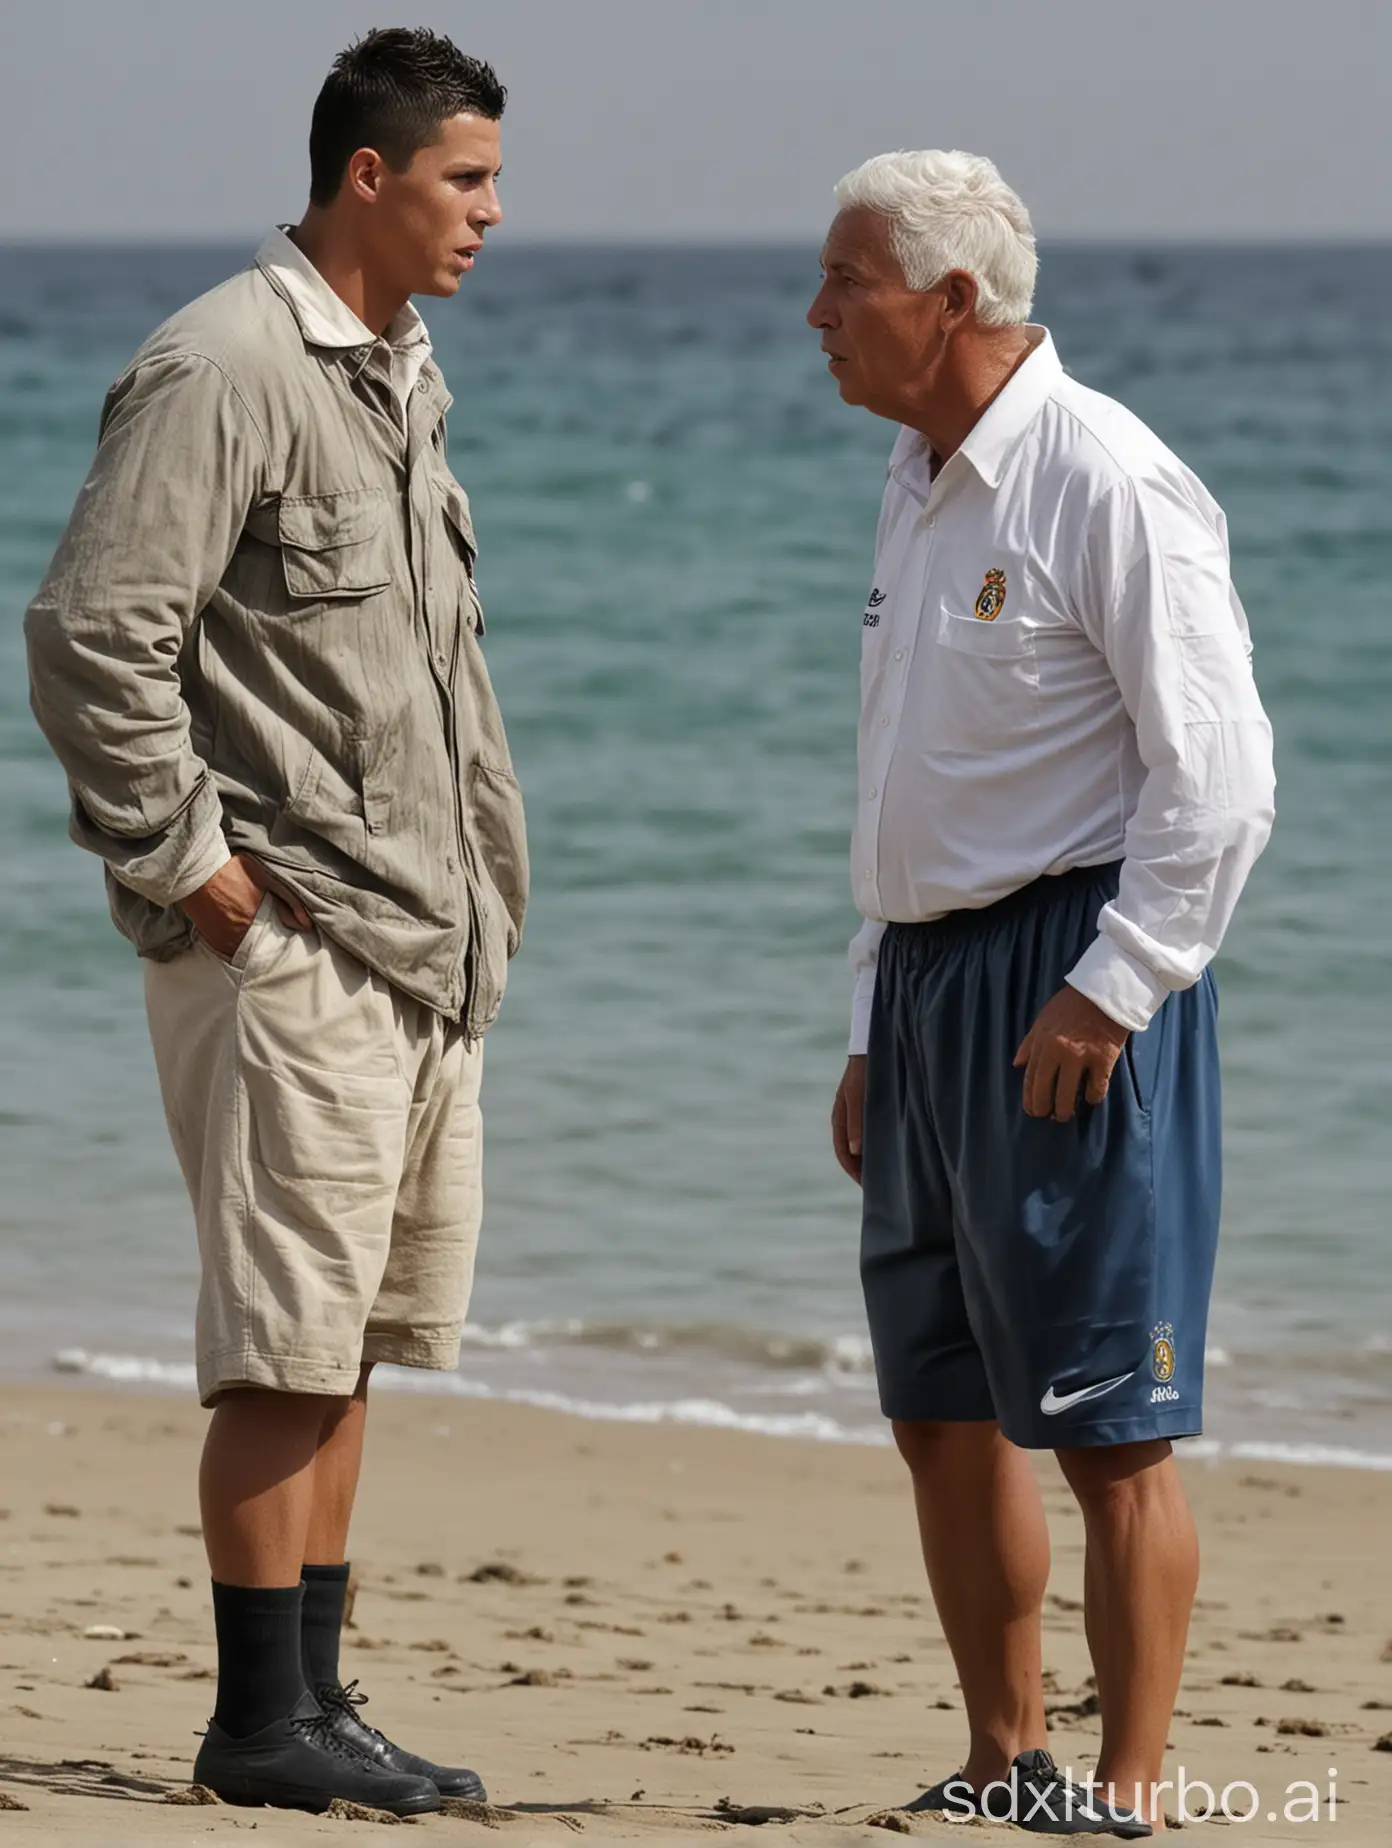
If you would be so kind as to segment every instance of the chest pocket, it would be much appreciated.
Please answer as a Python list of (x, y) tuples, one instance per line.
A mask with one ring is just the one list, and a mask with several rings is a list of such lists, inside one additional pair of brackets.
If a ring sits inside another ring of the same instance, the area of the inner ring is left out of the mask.
[(392, 579), (386, 497), (377, 489), (357, 489), (304, 497), (282, 497), (276, 512), (276, 539), (280, 547), (287, 594), (293, 599), (315, 601), (361, 599), (391, 587)]
[(928, 737), (929, 749), (968, 753), (989, 753), (1012, 743), (1017, 730), (1033, 721), (1039, 706), (1039, 680), (1033, 628), (1025, 619), (987, 621), (942, 610), (933, 654), (929, 696), (930, 724)]
[(477, 554), (477, 544), (466, 494), (452, 481), (442, 490), (446, 530), (450, 545), (463, 567), (463, 585), (461, 590), (460, 613), (468, 628), (481, 637), (487, 631), (474, 578), (474, 564)]

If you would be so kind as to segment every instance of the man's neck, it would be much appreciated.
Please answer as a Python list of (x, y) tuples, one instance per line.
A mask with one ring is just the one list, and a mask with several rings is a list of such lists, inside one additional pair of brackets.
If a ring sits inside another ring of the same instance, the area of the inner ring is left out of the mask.
[(933, 475), (955, 454), (982, 416), (1036, 347), (1024, 328), (1011, 328), (962, 346), (950, 354), (940, 374), (933, 379), (930, 391), (906, 405), (906, 414), (898, 420), (924, 435), (931, 451)]
[(379, 338), (409, 299), (374, 282), (367, 276), (361, 254), (349, 247), (327, 213), (310, 206), (300, 224), (291, 228), (288, 235), (341, 301)]

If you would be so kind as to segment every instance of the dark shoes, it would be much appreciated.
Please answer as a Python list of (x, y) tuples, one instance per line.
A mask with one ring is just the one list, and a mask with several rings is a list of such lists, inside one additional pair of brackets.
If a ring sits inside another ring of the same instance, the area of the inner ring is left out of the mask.
[(901, 1806), (908, 1813), (944, 1813), (951, 1821), (964, 1821), (979, 1814), (974, 1789), (959, 1772), (951, 1777), (931, 1787), (914, 1800)]
[(424, 1775), (409, 1775), (374, 1761), (340, 1736), (335, 1718), (322, 1710), (311, 1694), (303, 1695), (290, 1717), (244, 1739), (233, 1738), (211, 1721), (194, 1765), (193, 1779), (230, 1804), (300, 1809), (322, 1814), (336, 1797), (404, 1818), (438, 1810), (442, 1803), (437, 1785)]
[(478, 1775), (470, 1769), (441, 1767), (393, 1744), (385, 1735), (362, 1719), (358, 1711), (368, 1698), (357, 1692), (358, 1682), (322, 1687), (316, 1690), (321, 1707), (337, 1738), (382, 1770), (431, 1781), (441, 1796), (486, 1802), (486, 1791)]
[[(1015, 1822), (1027, 1832), (1066, 1835), (1114, 1835), (1129, 1839), (1149, 1837), (1153, 1829), (1136, 1814), (1115, 1808), (1106, 1802), (1099, 1791), (1072, 1783), (1058, 1768), (1048, 1751), (1034, 1749), (1015, 1758), (1009, 1782), (1016, 1793)], [(981, 1813), (990, 1815), (992, 1791), (981, 1806)]]
[(1110, 1806), (1096, 1791), (1069, 1782), (1046, 1751), (1034, 1750), (1018, 1755), (1007, 1778), (989, 1786), (979, 1796), (959, 1773), (933, 1787), (903, 1808), (912, 1812), (940, 1812), (958, 1822), (977, 1815), (999, 1822), (1011, 1822), (1028, 1832), (1064, 1835), (1113, 1835), (1128, 1839), (1148, 1838), (1154, 1831), (1137, 1814)]

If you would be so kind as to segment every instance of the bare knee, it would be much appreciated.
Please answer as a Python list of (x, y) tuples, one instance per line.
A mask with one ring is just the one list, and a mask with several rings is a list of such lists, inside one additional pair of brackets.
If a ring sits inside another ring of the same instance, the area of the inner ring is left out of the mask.
[(1058, 1463), (1077, 1500), (1085, 1507), (1118, 1508), (1143, 1505), (1157, 1495), (1169, 1491), (1176, 1474), (1170, 1441), (1161, 1439), (1129, 1444), (1061, 1449), (1056, 1452)]
[(892, 1420), (892, 1431), (899, 1453), (915, 1478), (928, 1479), (980, 1465), (1002, 1439), (994, 1422), (958, 1422), (919, 1420)]

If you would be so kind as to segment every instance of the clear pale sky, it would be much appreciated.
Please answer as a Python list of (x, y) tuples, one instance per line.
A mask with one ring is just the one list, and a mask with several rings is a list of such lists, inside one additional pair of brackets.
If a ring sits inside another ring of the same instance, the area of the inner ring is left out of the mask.
[(429, 24), (495, 64), (512, 94), (504, 125), (506, 231), (518, 239), (817, 239), (827, 222), (830, 187), (845, 168), (887, 147), (958, 146), (990, 154), (1025, 197), (1045, 238), (1387, 238), (1392, 235), (1392, 139), (1388, 119), (1392, 5), (1372, 0), (955, 0), (493, 0), (493, 5), (395, 7), (336, 0), (0, 0), (0, 238), (244, 237), (300, 212), (307, 189), (306, 135), (313, 98), (336, 50), (370, 25)]

